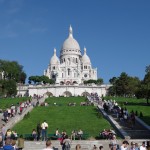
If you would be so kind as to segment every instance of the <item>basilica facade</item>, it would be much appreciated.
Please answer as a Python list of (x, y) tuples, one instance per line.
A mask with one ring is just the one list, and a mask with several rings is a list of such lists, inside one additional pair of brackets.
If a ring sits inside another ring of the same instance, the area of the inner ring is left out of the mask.
[(44, 69), (44, 75), (49, 77), (50, 79), (54, 79), (56, 82), (56, 84), (61, 84), (59, 85), (67, 84), (65, 85), (78, 84), (82, 84), (83, 82), (83, 81), (92, 79), (97, 80), (97, 68), (92, 68), (91, 60), (87, 54), (86, 48), (84, 46), (84, 49), (83, 56), (79, 44), (73, 36), (73, 30), (71, 26), (70, 25), (69, 31), (69, 35), (62, 45), (59, 58), (57, 57), (56, 53), (56, 49), (54, 49), (54, 53), (50, 60), (48, 67), (45, 71)]
[(111, 85), (107, 85), (105, 84), (101, 85), (89, 84), (82, 83), (86, 80), (91, 80), (89, 79), (97, 80), (97, 68), (93, 68), (92, 65), (91, 61), (88, 55), (85, 46), (83, 51), (82, 53), (78, 42), (74, 39), (73, 35), (73, 31), (71, 26), (70, 25), (69, 31), (69, 35), (62, 45), (59, 58), (58, 58), (56, 53), (56, 49), (54, 49), (54, 53), (50, 60), (48, 67), (45, 71), (44, 69), (44, 75), (50, 78), (51, 79), (55, 80), (55, 84), (50, 85), (52, 84), (31, 85), (33, 84), (25, 85), (18, 85), (17, 90), (17, 95), (22, 96), (27, 95), (32, 96), (36, 95), (43, 96), (53, 96), (57, 97), (62, 96), (86, 96), (92, 93), (97, 93), (99, 97), (100, 96), (104, 96), (106, 95), (108, 90)]

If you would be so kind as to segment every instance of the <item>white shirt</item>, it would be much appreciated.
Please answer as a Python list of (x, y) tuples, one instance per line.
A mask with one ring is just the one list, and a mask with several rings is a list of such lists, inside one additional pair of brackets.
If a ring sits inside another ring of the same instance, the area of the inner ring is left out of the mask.
[(44, 129), (48, 128), (48, 125), (45, 121), (43, 124), (42, 122), (41, 128)]
[(140, 146), (140, 150), (146, 150), (146, 147)]
[(42, 150), (54, 150), (51, 148), (45, 148)]
[(123, 148), (125, 147), (123, 145), (122, 147), (121, 145), (120, 150), (128, 150), (128, 147)]

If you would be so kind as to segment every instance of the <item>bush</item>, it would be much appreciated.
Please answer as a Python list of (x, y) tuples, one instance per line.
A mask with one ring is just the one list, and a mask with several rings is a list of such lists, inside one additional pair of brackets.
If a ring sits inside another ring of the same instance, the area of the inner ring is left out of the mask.
[(136, 109), (135, 115), (138, 116), (138, 111)]
[(140, 118), (144, 117), (143, 116), (143, 113), (141, 111), (140, 113)]

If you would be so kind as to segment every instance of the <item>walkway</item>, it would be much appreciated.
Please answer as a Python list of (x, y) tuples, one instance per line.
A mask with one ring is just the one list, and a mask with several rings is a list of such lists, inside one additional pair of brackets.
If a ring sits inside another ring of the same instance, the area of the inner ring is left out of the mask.
[[(25, 115), (29, 112), (31, 112), (34, 107), (33, 106), (29, 106), (25, 109), (24, 110), (20, 116), (20, 114), (16, 114), (15, 117), (9, 118), (9, 119), (8, 123), (5, 123), (2, 119), (3, 119), (3, 115), (4, 114), (0, 113), (0, 121), (1, 119), (0, 123), (0, 128), (4, 123), (6, 127), (6, 129), (10, 129), (11, 128), (17, 123), (24, 118)], [(45, 99), (43, 96), (40, 100), (39, 98), (39, 103), (41, 103), (45, 101)], [(37, 100), (38, 99), (32, 99), (31, 104), (36, 104)]]
[(98, 106), (101, 112), (108, 121), (112, 123), (110, 124), (113, 124), (115, 128), (119, 131), (124, 138), (128, 138), (130, 137), (132, 139), (150, 139), (150, 130), (148, 129), (140, 123), (139, 124), (139, 120), (138, 122), (139, 118), (137, 118), (135, 124), (134, 129), (129, 128), (127, 123), (123, 122), (125, 121), (120, 121), (116, 116), (115, 114), (109, 112), (109, 113), (104, 111), (102, 107), (100, 105)]

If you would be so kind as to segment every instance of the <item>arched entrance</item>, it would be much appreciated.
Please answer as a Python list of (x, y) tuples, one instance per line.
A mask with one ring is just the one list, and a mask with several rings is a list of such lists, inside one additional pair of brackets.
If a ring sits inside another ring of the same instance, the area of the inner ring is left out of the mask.
[(91, 95), (87, 92), (84, 92), (80, 95), (86, 97)]
[(68, 91), (65, 91), (63, 94), (64, 97), (68, 97), (72, 96), (72, 93)]
[(53, 97), (53, 94), (50, 92), (46, 92), (45, 94), (49, 97)]

